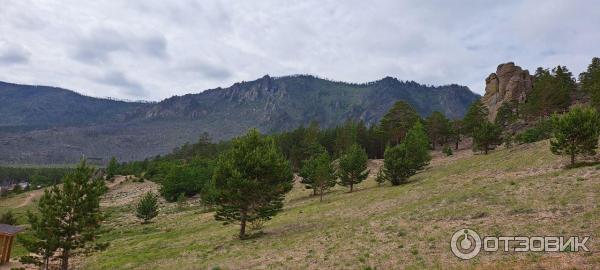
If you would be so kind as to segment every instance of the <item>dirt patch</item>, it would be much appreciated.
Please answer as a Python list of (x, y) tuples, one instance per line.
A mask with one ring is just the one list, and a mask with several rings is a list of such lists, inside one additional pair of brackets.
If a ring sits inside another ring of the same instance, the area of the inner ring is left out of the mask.
[(142, 182), (138, 182), (136, 178), (123, 176), (117, 176), (113, 182), (106, 183), (110, 190), (103, 196), (101, 203), (101, 207), (121, 206), (129, 204), (138, 200), (145, 194), (148, 192), (158, 193), (159, 185), (153, 182), (146, 180)]

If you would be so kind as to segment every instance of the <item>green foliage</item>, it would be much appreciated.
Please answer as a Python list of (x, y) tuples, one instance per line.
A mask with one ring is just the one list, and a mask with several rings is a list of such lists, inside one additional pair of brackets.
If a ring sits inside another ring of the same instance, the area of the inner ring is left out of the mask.
[(347, 152), (343, 153), (339, 160), (339, 164), (337, 174), (340, 179), (340, 184), (347, 187), (350, 186), (350, 192), (354, 191), (353, 190), (353, 186), (361, 182), (366, 179), (369, 173), (369, 170), (367, 170), (367, 164), (368, 158), (365, 150), (361, 148), (358, 144), (353, 144)]
[(384, 166), (383, 170), (386, 179), (390, 181), (394, 185), (399, 185), (405, 183), (410, 176), (414, 175), (418, 171), (423, 169), (428, 164), (431, 159), (428, 148), (428, 139), (423, 127), (418, 121), (408, 133), (405, 140), (400, 144), (386, 149), (384, 157)]
[(213, 177), (215, 197), (215, 203), (217, 207), (216, 219), (227, 223), (237, 221), (241, 222), (239, 238), (246, 238), (246, 223), (258, 219), (269, 219), (282, 209), (284, 195), (292, 189), (293, 177), (290, 165), (276, 145), (272, 138), (261, 135), (256, 129), (252, 129), (244, 136), (234, 139), (230, 149), (219, 157)]
[(600, 116), (596, 110), (592, 108), (580, 107), (575, 107), (569, 112), (563, 115), (553, 115), (552, 120), (553, 130), (551, 142), (551, 152), (558, 155), (569, 155), (571, 160), (571, 166), (575, 165), (575, 159), (576, 155), (583, 154), (594, 155), (598, 146), (598, 138), (600, 134)]
[(41, 186), (47, 186), (59, 183), (61, 178), (67, 173), (72, 170), (72, 168), (48, 167), (0, 167), (0, 184), (4, 183), (29, 181), (30, 185), (34, 187)]
[(579, 75), (579, 79), (581, 87), (581, 89), (588, 93), (591, 97), (592, 104), (597, 108), (600, 108), (600, 58), (594, 57), (590, 65), (588, 65), (587, 70)]
[(1, 214), (0, 217), (0, 224), (16, 225), (17, 223), (16, 217), (15, 216), (11, 210), (9, 210)]
[(480, 100), (476, 100), (478, 101), (473, 102), (469, 108), (463, 120), (463, 131), (465, 135), (473, 136), (475, 129), (482, 123), (486, 121), (489, 113), (487, 108)]
[(93, 178), (94, 169), (87, 166), (84, 159), (78, 167), (64, 176), (62, 188), (56, 185), (45, 191), (38, 204), (38, 215), (28, 213), (33, 238), (24, 241), (24, 245), (29, 252), (41, 255), (42, 262), (30, 256), (23, 260), (28, 261), (35, 261), (39, 264), (43, 264), (58, 251), (61, 262), (61, 269), (69, 269), (69, 259), (75, 251), (86, 246), (90, 242), (94, 241), (99, 233), (100, 223), (103, 217), (100, 211), (100, 196), (107, 190), (102, 180)]
[(514, 103), (510, 102), (504, 102), (500, 107), (497, 112), (496, 117), (494, 121), (495, 124), (503, 128), (505, 128), (516, 121), (518, 117), (515, 111), (516, 111), (516, 106)]
[(184, 193), (181, 193), (177, 198), (177, 207), (179, 210), (183, 210), (185, 208), (186, 204), (186, 197)]
[(383, 169), (380, 169), (377, 174), (375, 180), (378, 184), (380, 186), (386, 182), (388, 180), (385, 174)]
[(140, 218), (143, 224), (147, 223), (158, 215), (158, 202), (157, 195), (151, 192), (147, 192), (137, 204), (136, 207), (136, 217)]
[(328, 154), (326, 151), (322, 151), (320, 154), (304, 162), (304, 165), (299, 175), (303, 178), (302, 182), (307, 189), (313, 189), (315, 194), (320, 194), (320, 200), (322, 200), (324, 193), (336, 184), (335, 172)]
[(187, 196), (192, 196), (196, 194), (202, 193), (206, 186), (209, 185), (211, 180), (214, 169), (214, 160), (203, 158), (196, 158), (185, 164), (174, 164), (165, 168), (166, 174), (163, 180), (158, 181), (161, 186), (159, 192), (167, 201), (172, 202), (176, 201), (178, 196), (184, 194)]
[(502, 129), (497, 125), (493, 124), (486, 120), (477, 127), (475, 129), (473, 133), (473, 144), (474, 150), (481, 150), (486, 154), (496, 146), (502, 143), (502, 139), (501, 137), (502, 133)]
[(398, 144), (405, 137), (407, 132), (414, 124), (420, 120), (419, 116), (415, 109), (405, 101), (397, 101), (394, 105), (383, 117), (380, 122), (380, 128), (384, 133), (386, 138), (386, 142), (389, 143)]
[(458, 150), (459, 144), (461, 141), (461, 136), (464, 135), (463, 125), (463, 121), (461, 120), (453, 120), (452, 122), (451, 120), (451, 125), (449, 137), (449, 140), (454, 143), (455, 147), (455, 150)]
[(443, 149), (442, 150), (442, 154), (443, 152), (446, 156), (450, 156), (454, 154), (453, 153), (452, 149), (449, 145), (445, 145)]
[(571, 93), (575, 90), (576, 86), (574, 78), (565, 66), (558, 66), (550, 72), (548, 69), (538, 68), (534, 76), (533, 91), (528, 95), (524, 110), (529, 116), (536, 117), (540, 117), (549, 116), (552, 112), (566, 111), (571, 102)]
[(552, 123), (550, 119), (542, 119), (536, 123), (534, 127), (528, 129), (520, 133), (515, 136), (515, 141), (522, 143), (531, 143), (543, 140), (550, 138), (552, 131)]
[(444, 145), (449, 141), (452, 131), (452, 125), (449, 119), (442, 113), (438, 111), (434, 112), (425, 120), (427, 133), (433, 149), (435, 150), (436, 144)]
[(110, 160), (106, 168), (106, 179), (112, 179), (118, 172), (119, 168), (119, 164), (116, 158), (113, 156)]

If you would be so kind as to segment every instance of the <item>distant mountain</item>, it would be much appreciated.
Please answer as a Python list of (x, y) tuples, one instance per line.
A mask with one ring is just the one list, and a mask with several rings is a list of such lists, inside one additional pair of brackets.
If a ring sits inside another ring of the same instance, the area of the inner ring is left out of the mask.
[(348, 119), (361, 120), (369, 124), (376, 123), (397, 100), (406, 100), (424, 117), (434, 111), (441, 111), (451, 118), (459, 118), (463, 116), (468, 106), (479, 97), (464, 86), (452, 85), (433, 87), (387, 77), (378, 81), (362, 84), (355, 84), (325, 80), (313, 76), (299, 75), (273, 78), (266, 76), (254, 81), (237, 83), (230, 87), (207, 90), (200, 93), (172, 97), (156, 103), (127, 102), (87, 97), (68, 90), (50, 87), (20, 85), (0, 83), (0, 163), (20, 164), (25, 163), (74, 163), (83, 155), (103, 163), (113, 155), (120, 160), (135, 160), (166, 153), (183, 143), (195, 141), (202, 132), (207, 132), (216, 140), (234, 137), (253, 127), (269, 133), (292, 129), (315, 120), (325, 127), (337, 125)]
[(105, 123), (124, 120), (124, 113), (140, 108), (147, 104), (132, 102), (126, 102), (107, 99), (102, 99), (85, 96), (69, 90), (54, 87), (22, 85), (0, 82), (0, 130), (16, 129), (21, 130), (38, 129), (46, 127), (80, 126), (94, 124)]

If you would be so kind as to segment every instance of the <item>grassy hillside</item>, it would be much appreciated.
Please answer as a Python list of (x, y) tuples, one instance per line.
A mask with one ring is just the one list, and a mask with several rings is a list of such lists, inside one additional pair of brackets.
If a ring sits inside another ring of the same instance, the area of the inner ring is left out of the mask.
[[(147, 190), (149, 183), (125, 183), (108, 194), (103, 207), (110, 214), (100, 241), (111, 241), (108, 249), (79, 260), (79, 267), (86, 269), (208, 269), (218, 266), (222, 269), (256, 268), (265, 269), (362, 269), (369, 267), (380, 269), (465, 268), (566, 268), (572, 266), (587, 268), (600, 264), (599, 253), (504, 253), (480, 254), (474, 260), (460, 261), (450, 252), (449, 241), (455, 231), (462, 228), (471, 228), (484, 235), (591, 235), (592, 239), (588, 245), (592, 251), (598, 250), (597, 237), (600, 233), (600, 167), (584, 167), (567, 170), (563, 169), (564, 159), (550, 154), (547, 141), (492, 152), (488, 155), (473, 155), (470, 150), (459, 151), (452, 157), (443, 157), (438, 153), (427, 170), (414, 176), (408, 184), (396, 187), (388, 186), (378, 187), (371, 177), (352, 194), (338, 187), (321, 202), (299, 185), (288, 195), (285, 210), (264, 226), (263, 236), (243, 241), (237, 239), (238, 227), (232, 225), (224, 226), (213, 220), (213, 214), (198, 206), (191, 206), (183, 210), (177, 210), (175, 204), (162, 204), (162, 211), (155, 223), (142, 225), (134, 218), (131, 203), (141, 192), (130, 195), (123, 190)], [(371, 168), (378, 168), (381, 161), (371, 161)], [(129, 197), (129, 202), (118, 198)]]

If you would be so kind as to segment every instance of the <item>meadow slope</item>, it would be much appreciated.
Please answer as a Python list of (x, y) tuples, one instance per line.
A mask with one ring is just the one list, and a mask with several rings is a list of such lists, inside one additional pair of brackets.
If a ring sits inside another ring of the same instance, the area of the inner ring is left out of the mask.
[[(242, 241), (237, 239), (238, 226), (224, 225), (215, 221), (211, 212), (189, 201), (189, 206), (182, 210), (174, 204), (161, 203), (161, 213), (154, 223), (142, 226), (134, 217), (132, 203), (142, 194), (138, 192), (129, 200), (122, 200), (128, 193), (111, 189), (103, 205), (108, 215), (100, 241), (111, 241), (108, 249), (77, 260), (80, 269), (244, 269), (248, 268), (265, 269), (384, 269), (461, 268), (485, 269), (527, 268), (534, 269), (593, 268), (600, 264), (599, 246), (595, 240), (600, 234), (600, 167), (590, 166), (567, 170), (563, 169), (566, 159), (550, 154), (548, 141), (496, 150), (487, 155), (474, 154), (469, 150), (460, 151), (447, 158), (435, 152), (435, 158), (427, 169), (411, 178), (410, 183), (400, 186), (378, 186), (373, 179), (374, 172), (379, 168), (381, 161), (371, 161), (372, 176), (352, 193), (338, 187), (321, 202), (298, 184), (287, 197), (284, 211), (265, 224), (260, 237)], [(471, 228), (483, 235), (589, 235), (593, 238), (588, 244), (592, 252), (528, 253), (481, 253), (474, 259), (463, 261), (451, 254), (449, 242), (452, 234), (460, 228)], [(142, 190), (140, 184), (149, 190), (157, 187), (130, 181), (119, 185), (122, 190)], [(17, 200), (10, 205), (21, 205)]]

